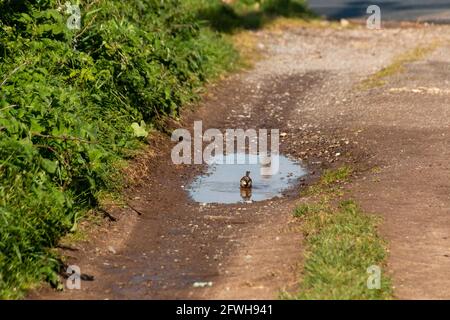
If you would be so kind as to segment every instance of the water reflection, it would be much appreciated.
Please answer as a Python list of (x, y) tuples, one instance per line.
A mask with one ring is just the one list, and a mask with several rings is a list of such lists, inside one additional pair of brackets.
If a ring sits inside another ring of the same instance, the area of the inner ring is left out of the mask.
[[(239, 153), (222, 156), (217, 156), (210, 160), (206, 173), (196, 177), (192, 183), (186, 189), (194, 201), (204, 203), (222, 203), (227, 204), (234, 203), (266, 200), (282, 195), (282, 192), (295, 184), (298, 178), (306, 175), (306, 170), (298, 163), (282, 155), (275, 157), (260, 157), (256, 155), (251, 155)], [(246, 171), (251, 171), (250, 175), (253, 181), (253, 187), (249, 189), (240, 188), (240, 179), (245, 175)]]

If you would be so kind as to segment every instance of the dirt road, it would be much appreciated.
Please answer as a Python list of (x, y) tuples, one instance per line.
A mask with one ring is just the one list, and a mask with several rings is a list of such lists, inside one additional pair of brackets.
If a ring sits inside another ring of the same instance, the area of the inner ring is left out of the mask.
[[(257, 31), (253, 35), (265, 57), (250, 70), (233, 76), (210, 89), (201, 103), (183, 116), (183, 127), (192, 128), (194, 120), (202, 120), (204, 128), (277, 128), (286, 135), (281, 142), (281, 152), (304, 162), (311, 173), (311, 182), (323, 169), (348, 163), (357, 168), (359, 172), (347, 191), (370, 212), (375, 212), (386, 218), (381, 232), (390, 243), (389, 271), (394, 279), (396, 298), (450, 298), (450, 205), (450, 138), (449, 76), (450, 48), (448, 27), (408, 27), (371, 31), (361, 27), (343, 29), (329, 26), (317, 28), (300, 27), (274, 31)], [(33, 293), (30, 298), (83, 299), (245, 298), (262, 299), (276, 298), (280, 290), (295, 291), (302, 257), (302, 236), (297, 222), (291, 218), (292, 208), (301, 200), (297, 192), (302, 188), (300, 184), (281, 198), (251, 204), (229, 205), (203, 205), (192, 202), (183, 189), (203, 168), (199, 166), (174, 166), (169, 158), (172, 145), (167, 136), (156, 135), (151, 140), (149, 153), (136, 161), (132, 174), (142, 177), (141, 182), (127, 190), (129, 202), (141, 215), (128, 208), (115, 208), (112, 212), (119, 220), (96, 230), (90, 239), (65, 252), (69, 257), (69, 262), (80, 266), (83, 272), (96, 276), (93, 282), (82, 282), (82, 290), (66, 290), (62, 294), (46, 289)], [(392, 74), (384, 87), (361, 89), (360, 82), (389, 64), (404, 52), (439, 40), (437, 50), (425, 58), (407, 65), (405, 72)], [(211, 286), (195, 289), (194, 282), (212, 282)]]

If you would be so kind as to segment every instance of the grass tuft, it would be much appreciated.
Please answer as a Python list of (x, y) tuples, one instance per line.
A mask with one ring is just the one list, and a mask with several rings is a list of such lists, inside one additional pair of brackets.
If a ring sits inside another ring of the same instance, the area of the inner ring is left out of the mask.
[(438, 46), (438, 42), (434, 42), (427, 45), (422, 45), (415, 48), (395, 58), (393, 62), (388, 66), (375, 73), (365, 80), (360, 84), (360, 89), (371, 89), (382, 86), (386, 84), (386, 78), (390, 77), (397, 74), (404, 72), (405, 68), (405, 65), (423, 59), (428, 55), (434, 51)]
[(307, 203), (303, 203), (298, 206), (294, 209), (293, 216), (297, 218), (304, 217), (305, 217), (311, 214), (317, 214), (324, 210), (325, 208), (325, 204), (321, 203), (318, 204), (314, 203), (313, 204)]
[(322, 175), (320, 183), (326, 186), (330, 186), (330, 185), (342, 182), (344, 182), (348, 181), (353, 171), (352, 167), (347, 166), (343, 166), (335, 170), (328, 170), (324, 171), (323, 175)]
[(302, 196), (316, 196), (321, 195), (325, 198), (332, 196), (334, 196), (340, 192), (337, 186), (341, 183), (347, 182), (350, 178), (353, 172), (353, 168), (349, 166), (345, 166), (335, 169), (329, 169), (324, 171), (319, 182), (309, 187), (302, 192)]
[(328, 299), (350, 300), (357, 299), (390, 299), (392, 295), (390, 280), (385, 274), (381, 274), (381, 287), (377, 289), (369, 289), (367, 283), (369, 276), (367, 269), (372, 266), (379, 266), (382, 270), (385, 265), (386, 253), (386, 247), (384, 242), (377, 234), (377, 228), (379, 221), (376, 217), (365, 214), (354, 201), (342, 201), (337, 209), (329, 206), (309, 206), (307, 210), (302, 210), (302, 217), (304, 221), (303, 231), (306, 238), (307, 250), (305, 256), (304, 273), (298, 294), (292, 296), (289, 298), (305, 300)]
[[(386, 244), (378, 235), (377, 229), (381, 220), (376, 216), (364, 213), (358, 205), (352, 200), (341, 201), (336, 205), (336, 197), (341, 195), (336, 190), (336, 185), (348, 180), (353, 171), (350, 167), (343, 167), (336, 170), (326, 171), (312, 193), (313, 199), (306, 203), (302, 203), (294, 209), (293, 215), (302, 220), (302, 230), (305, 238), (306, 250), (302, 277), (299, 291), (295, 294), (282, 293), (282, 298), (289, 299), (312, 300), (322, 299), (343, 300), (366, 299), (392, 299), (392, 290), (389, 277), (383, 272), (387, 255)], [(378, 267), (382, 270), (380, 288), (369, 289), (367, 284), (370, 276), (367, 269), (374, 266)]]

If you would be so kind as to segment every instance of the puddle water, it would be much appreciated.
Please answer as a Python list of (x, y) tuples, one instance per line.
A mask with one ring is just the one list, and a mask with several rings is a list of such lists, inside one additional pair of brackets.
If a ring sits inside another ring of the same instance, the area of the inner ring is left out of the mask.
[[(202, 203), (216, 203), (229, 204), (234, 203), (266, 200), (276, 197), (281, 196), (283, 191), (293, 186), (299, 178), (306, 175), (307, 171), (299, 164), (282, 155), (272, 159), (261, 159), (257, 155), (239, 154), (241, 153), (222, 156), (218, 156), (211, 159), (207, 172), (195, 178), (194, 180), (186, 189), (194, 201)], [(251, 189), (247, 190), (240, 188), (240, 179), (245, 175), (246, 171), (250, 171), (250, 176), (253, 181), (253, 185)]]

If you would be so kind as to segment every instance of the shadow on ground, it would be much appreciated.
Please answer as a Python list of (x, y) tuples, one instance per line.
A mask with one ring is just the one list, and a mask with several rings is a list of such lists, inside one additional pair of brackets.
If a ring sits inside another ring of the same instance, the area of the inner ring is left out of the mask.
[(316, 17), (314, 13), (307, 7), (304, 1), (298, 0), (267, 0), (262, 2), (257, 0), (253, 1), (249, 0), (247, 5), (243, 5), (236, 2), (225, 3), (221, 1), (215, 1), (206, 9), (199, 10), (197, 16), (215, 30), (227, 33), (231, 33), (236, 30), (245, 29), (255, 30), (261, 28), (267, 23), (278, 17), (294, 17), (307, 19)]

